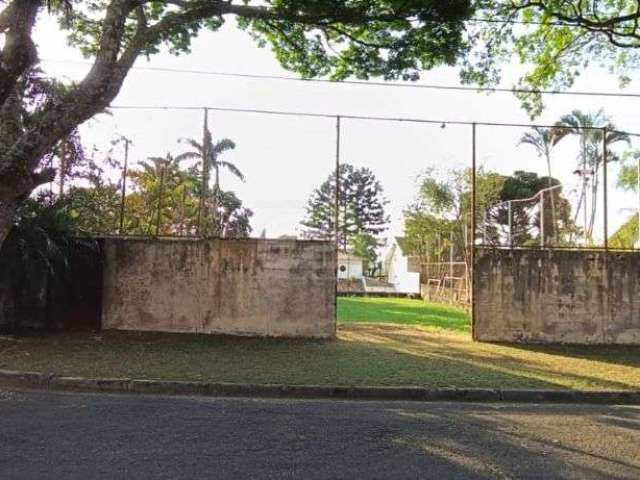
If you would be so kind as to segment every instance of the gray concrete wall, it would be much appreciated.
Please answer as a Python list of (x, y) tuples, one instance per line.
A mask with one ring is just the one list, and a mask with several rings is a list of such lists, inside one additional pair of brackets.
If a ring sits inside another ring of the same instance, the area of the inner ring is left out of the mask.
[(626, 344), (640, 344), (640, 253), (562, 250), (551, 251), (535, 250), (501, 250), (477, 249), (473, 285), (474, 323), (474, 338), (481, 341), (499, 341), (531, 343)]
[(269, 336), (328, 338), (335, 336), (335, 250), (331, 242), (314, 242), (290, 240), (151, 240), (107, 239), (105, 243), (102, 327), (108, 329)]

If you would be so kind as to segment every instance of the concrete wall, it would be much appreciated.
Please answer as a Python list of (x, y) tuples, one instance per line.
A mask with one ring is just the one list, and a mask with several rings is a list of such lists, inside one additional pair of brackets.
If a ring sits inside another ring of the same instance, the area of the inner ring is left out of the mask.
[(102, 325), (107, 329), (269, 336), (328, 338), (335, 336), (335, 250), (331, 242), (313, 242), (290, 240), (209, 240), (202, 241), (106, 239), (104, 250), (104, 284)]
[(477, 340), (533, 343), (640, 344), (640, 253), (624, 252), (584, 251), (500, 250), (477, 249), (473, 285), (474, 323), (474, 336)]

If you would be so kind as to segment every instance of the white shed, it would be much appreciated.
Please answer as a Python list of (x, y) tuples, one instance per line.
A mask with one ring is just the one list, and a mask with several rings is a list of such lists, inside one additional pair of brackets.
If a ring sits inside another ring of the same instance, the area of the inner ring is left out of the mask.
[(349, 252), (340, 251), (338, 254), (338, 279), (362, 279), (364, 275), (364, 271), (363, 267), (364, 259)]

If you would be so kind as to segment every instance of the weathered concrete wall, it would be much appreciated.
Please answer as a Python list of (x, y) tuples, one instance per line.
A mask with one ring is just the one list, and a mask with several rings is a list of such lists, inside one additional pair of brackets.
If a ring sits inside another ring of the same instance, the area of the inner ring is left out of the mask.
[(328, 338), (335, 336), (335, 250), (331, 242), (313, 242), (290, 240), (222, 240), (186, 241), (106, 239), (105, 246), (102, 328), (110, 329), (268, 336)]
[(474, 320), (474, 338), (481, 341), (500, 341), (532, 343), (640, 344), (640, 253), (624, 252), (584, 251), (500, 250), (478, 249), (476, 253), (473, 288)]

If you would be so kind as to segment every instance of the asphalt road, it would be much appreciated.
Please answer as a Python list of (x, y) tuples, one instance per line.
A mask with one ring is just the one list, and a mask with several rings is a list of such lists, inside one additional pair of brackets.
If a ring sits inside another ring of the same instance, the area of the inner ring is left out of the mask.
[(179, 398), (0, 391), (0, 478), (6, 480), (40, 478), (63, 479), (143, 478), (280, 479), (474, 479), (487, 478), (640, 479), (640, 407), (608, 407), (598, 406), (441, 404), (388, 402), (297, 401)]

